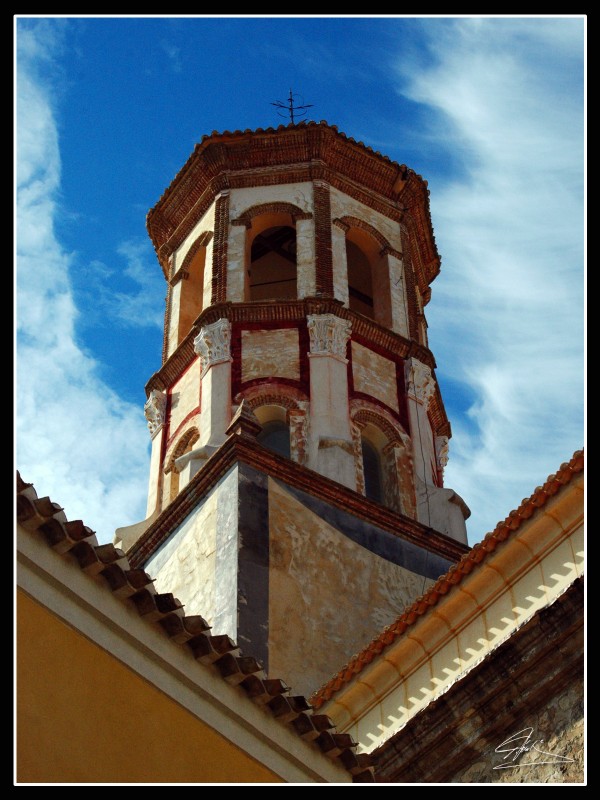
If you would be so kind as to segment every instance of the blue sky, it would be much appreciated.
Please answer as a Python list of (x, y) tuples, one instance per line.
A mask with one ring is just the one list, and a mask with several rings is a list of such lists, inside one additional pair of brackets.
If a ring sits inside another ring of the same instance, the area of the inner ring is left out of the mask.
[(476, 542), (583, 444), (584, 320), (584, 22), (583, 18), (273, 18), (16, 18), (17, 394), (17, 464), (24, 478), (97, 531), (99, 541), (110, 541), (115, 528), (144, 518), (150, 442), (143, 414), (144, 383), (160, 365), (165, 283), (145, 229), (145, 217), (205, 133), (282, 124), (271, 102), (285, 99), (291, 87), (313, 105), (308, 118), (326, 121), (421, 174), (429, 182), (433, 223), (443, 266), (427, 310), (430, 342), (453, 431), (446, 480), (470, 505), (469, 541)]

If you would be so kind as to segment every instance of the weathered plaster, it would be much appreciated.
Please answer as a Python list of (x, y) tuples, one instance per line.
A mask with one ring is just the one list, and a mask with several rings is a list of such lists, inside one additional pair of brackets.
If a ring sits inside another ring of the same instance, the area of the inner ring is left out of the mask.
[(399, 412), (399, 407), (396, 374), (396, 366), (394, 362), (353, 341), (352, 346), (352, 370), (355, 390), (376, 398), (395, 411)]
[(297, 329), (278, 329), (274, 330), (242, 330), (241, 343), (242, 359), (241, 378), (242, 382), (263, 377), (281, 377), (296, 380), (300, 379), (299, 350), (299, 338)]
[(158, 592), (172, 592), (185, 606), (187, 615), (200, 614), (213, 626), (213, 634), (228, 634), (235, 639), (237, 634), (237, 468), (233, 468), (222, 478), (208, 495), (175, 530), (169, 538), (149, 560), (144, 567), (156, 579), (155, 586)]
[(350, 539), (308, 508), (282, 486), (269, 478), (270, 569), (269, 574), (269, 669), (271, 673), (284, 675), (296, 693), (310, 693), (333, 674), (345, 660), (369, 641), (374, 632), (389, 623), (424, 588), (424, 578), (371, 552)]
[(200, 394), (200, 365), (198, 360), (191, 365), (181, 377), (173, 386), (170, 397), (169, 436), (173, 436), (179, 426), (187, 416), (198, 407)]

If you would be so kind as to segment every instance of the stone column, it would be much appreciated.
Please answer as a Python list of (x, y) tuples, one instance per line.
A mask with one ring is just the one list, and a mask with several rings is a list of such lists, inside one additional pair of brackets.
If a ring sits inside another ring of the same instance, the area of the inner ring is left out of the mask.
[(316, 295), (315, 249), (315, 229), (312, 214), (305, 217), (298, 217), (295, 222), (296, 228), (296, 253), (297, 275), (297, 295), (299, 299)]
[(246, 275), (247, 267), (246, 261), (247, 255), (247, 234), (250, 224), (244, 220), (233, 220), (230, 227), (228, 240), (227, 287), (227, 300), (233, 302), (244, 302), (246, 298), (246, 289), (247, 279)]
[(383, 250), (382, 255), (387, 263), (387, 270), (389, 277), (390, 303), (391, 305), (391, 327), (393, 331), (405, 337), (409, 338), (409, 330), (407, 313), (408, 305), (405, 282), (403, 258), (401, 253), (388, 247)]
[(146, 516), (150, 516), (155, 509), (159, 501), (160, 483), (160, 462), (162, 447), (162, 432), (164, 427), (167, 398), (165, 393), (155, 389), (150, 394), (144, 406), (144, 411), (151, 437), (151, 452), (148, 496)]
[(349, 302), (348, 269), (347, 264), (346, 234), (350, 227), (339, 219), (333, 221), (332, 228), (332, 260), (333, 282), (333, 291), (335, 299), (339, 300), (348, 308)]
[(435, 382), (430, 368), (415, 358), (411, 358), (406, 360), (406, 379), (408, 407), (413, 454), (413, 459), (416, 477), (428, 485), (435, 486), (433, 474), (436, 462), (432, 432), (427, 413), (429, 402), (435, 391)]
[(225, 432), (231, 420), (231, 351), (230, 347), (231, 325), (227, 319), (223, 318), (202, 328), (194, 341), (194, 348), (201, 361), (201, 418), (199, 446), (209, 445), (217, 447), (225, 441)]
[(310, 338), (310, 351), (309, 355), (311, 396), (311, 427), (308, 465), (318, 472), (356, 490), (356, 478), (353, 443), (349, 415), (346, 348), (350, 335), (351, 323), (332, 314), (318, 315), (309, 315), (307, 325)]

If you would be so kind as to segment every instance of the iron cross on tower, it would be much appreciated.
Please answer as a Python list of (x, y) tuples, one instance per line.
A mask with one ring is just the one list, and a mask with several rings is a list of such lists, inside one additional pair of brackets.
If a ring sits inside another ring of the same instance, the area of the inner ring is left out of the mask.
[(299, 95), (293, 93), (291, 88), (290, 91), (288, 101), (277, 101), (270, 104), (277, 108), (279, 116), (284, 116), (289, 115), (292, 124), (295, 124), (295, 117), (304, 117), (307, 109), (313, 107), (313, 104), (298, 105), (294, 106), (294, 97), (298, 97)]

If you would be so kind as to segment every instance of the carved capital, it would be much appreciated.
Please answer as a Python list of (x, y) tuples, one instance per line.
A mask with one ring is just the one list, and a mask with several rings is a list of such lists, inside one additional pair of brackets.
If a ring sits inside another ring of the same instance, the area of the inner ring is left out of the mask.
[(431, 398), (435, 392), (436, 385), (430, 368), (426, 365), (414, 358), (407, 360), (406, 371), (406, 378), (408, 394), (421, 403), (427, 408)]
[(449, 440), (448, 436), (435, 436), (435, 450), (439, 468), (443, 473), (443, 471), (447, 464), (449, 459)]
[(167, 398), (165, 393), (153, 388), (144, 406), (144, 410), (145, 416), (148, 422), (148, 426), (152, 439), (157, 434), (164, 424)]
[(231, 360), (230, 342), (231, 334), (231, 325), (227, 319), (222, 318), (213, 323), (202, 328), (194, 341), (194, 350), (200, 356), (201, 362), (201, 375), (203, 376), (210, 367), (216, 364), (229, 361)]
[(310, 355), (331, 355), (345, 361), (347, 343), (351, 332), (351, 322), (338, 317), (332, 314), (324, 314), (320, 315), (308, 315), (307, 324), (310, 340)]

